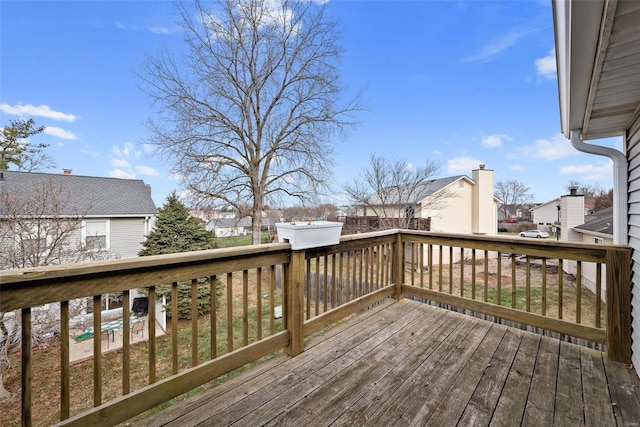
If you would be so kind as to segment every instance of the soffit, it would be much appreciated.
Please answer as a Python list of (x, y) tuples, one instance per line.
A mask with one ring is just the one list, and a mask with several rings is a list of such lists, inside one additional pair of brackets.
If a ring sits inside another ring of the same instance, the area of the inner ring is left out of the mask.
[(633, 0), (605, 1), (598, 43), (582, 126), (582, 138), (586, 140), (608, 137), (623, 134), (640, 112), (640, 1)]

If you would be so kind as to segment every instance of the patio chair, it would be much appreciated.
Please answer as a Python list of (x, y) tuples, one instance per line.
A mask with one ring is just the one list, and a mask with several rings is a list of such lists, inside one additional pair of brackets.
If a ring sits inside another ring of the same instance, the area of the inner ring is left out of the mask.
[(137, 336), (141, 331), (142, 335), (142, 338), (144, 338), (144, 319), (143, 321), (135, 323), (131, 326), (130, 337), (131, 335), (131, 339), (133, 342), (134, 332)]
[(103, 330), (105, 331), (101, 331), (101, 340), (104, 341), (106, 340), (107, 342), (107, 349), (109, 348), (109, 344), (111, 332), (107, 330)]

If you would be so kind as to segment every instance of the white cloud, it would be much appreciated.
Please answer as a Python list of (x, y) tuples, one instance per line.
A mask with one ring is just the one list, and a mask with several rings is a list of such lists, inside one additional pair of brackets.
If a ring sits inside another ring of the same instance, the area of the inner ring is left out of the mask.
[(441, 151), (436, 149), (437, 150), (433, 150), (432, 153), (433, 155), (438, 156), (442, 156), (442, 152)]
[(72, 140), (76, 140), (77, 136), (72, 132), (58, 127), (50, 126), (46, 126), (43, 132), (45, 134), (57, 137), (63, 139)]
[(478, 168), (480, 164), (484, 163), (483, 161), (470, 157), (457, 157), (459, 158), (450, 159), (447, 163), (447, 169), (449, 173), (468, 173), (473, 170)]
[(120, 157), (139, 156), (142, 152), (134, 150), (134, 144), (130, 142), (126, 142), (121, 146), (117, 146), (117, 145), (112, 147), (112, 153)]
[(171, 30), (167, 27), (161, 26), (157, 25), (159, 26), (149, 26), (147, 27), (150, 32), (154, 34), (167, 34), (171, 33)]
[(127, 28), (124, 24), (119, 21), (116, 21), (115, 24), (116, 29), (122, 30), (126, 30)]
[(547, 160), (555, 160), (571, 156), (575, 156), (580, 153), (572, 147), (570, 141), (564, 137), (560, 132), (550, 139), (538, 139), (531, 145), (523, 147), (522, 151), (525, 156)]
[(508, 33), (481, 48), (478, 53), (462, 59), (462, 62), (485, 62), (490, 60), (497, 55), (515, 45), (520, 38), (521, 38), (532, 31), (525, 31), (517, 29), (513, 29)]
[(523, 169), (521, 165), (517, 164), (510, 164), (506, 166), (508, 167), (507, 168), (511, 170), (517, 171), (521, 171)]
[(135, 179), (136, 177), (135, 173), (131, 172), (128, 172), (120, 169), (116, 169), (108, 172), (110, 177), (116, 178), (131, 179)]
[(488, 148), (497, 148), (503, 146), (503, 141), (510, 141), (513, 139), (507, 135), (503, 134), (497, 134), (493, 135), (487, 136), (481, 139), (481, 146)]
[(608, 161), (598, 164), (569, 165), (560, 168), (560, 173), (563, 175), (581, 175), (586, 180), (599, 180), (612, 177), (613, 169), (613, 162)]
[(4, 103), (0, 105), (0, 111), (6, 114), (21, 116), (33, 116), (49, 118), (55, 120), (70, 122), (74, 121), (79, 117), (74, 115), (56, 111), (51, 109), (49, 106), (45, 105), (36, 106), (29, 104), (25, 105), (19, 104), (12, 106)]
[(555, 49), (551, 49), (548, 55), (544, 57), (536, 59), (535, 64), (538, 74), (546, 79), (552, 80), (556, 78), (556, 66)]
[(81, 153), (95, 157), (99, 156), (102, 154), (99, 152), (93, 151), (85, 149), (81, 149), (80, 151)]
[(135, 166), (135, 170), (142, 175), (155, 176), (159, 175), (159, 172), (155, 169), (151, 167), (147, 166)]
[(129, 162), (127, 160), (120, 158), (112, 158), (111, 160), (111, 164), (113, 167), (120, 168), (128, 168), (131, 166)]

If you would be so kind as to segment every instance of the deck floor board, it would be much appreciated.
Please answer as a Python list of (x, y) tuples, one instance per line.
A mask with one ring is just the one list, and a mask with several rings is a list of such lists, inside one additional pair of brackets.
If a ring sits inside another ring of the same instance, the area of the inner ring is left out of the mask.
[(639, 379), (630, 367), (606, 360), (600, 352), (412, 301), (402, 300), (388, 302), (307, 340), (305, 353), (292, 358), (280, 355), (237, 375), (214, 387), (136, 423), (142, 426), (240, 426), (275, 425), (279, 426), (406, 425), (498, 426), (507, 425), (591, 425), (632, 426), (640, 420)]

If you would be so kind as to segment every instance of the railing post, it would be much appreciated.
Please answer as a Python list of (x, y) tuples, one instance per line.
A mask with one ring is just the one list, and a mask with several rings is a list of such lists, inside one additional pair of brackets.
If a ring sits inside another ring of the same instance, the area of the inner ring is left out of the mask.
[(289, 344), (286, 351), (290, 356), (294, 356), (303, 352), (304, 348), (304, 332), (303, 328), (304, 324), (304, 282), (305, 250), (295, 250), (291, 252), (291, 258), (289, 266), (288, 279), (285, 296), (287, 309), (286, 324), (287, 329), (290, 335)]
[(402, 299), (402, 285), (404, 281), (404, 249), (402, 239), (402, 235), (401, 231), (398, 231), (396, 239), (395, 264), (394, 274), (395, 292), (395, 298), (398, 300)]
[(606, 300), (607, 312), (606, 335), (606, 349), (607, 357), (611, 360), (625, 363), (629, 363), (631, 358), (631, 265), (630, 252), (616, 249), (608, 249), (606, 256), (606, 275), (607, 279)]

